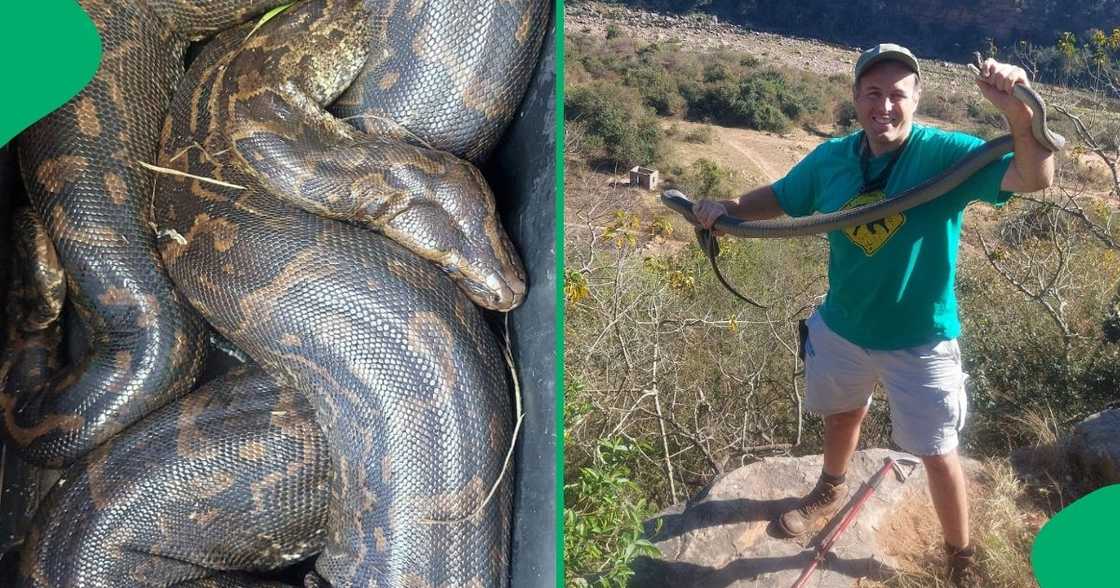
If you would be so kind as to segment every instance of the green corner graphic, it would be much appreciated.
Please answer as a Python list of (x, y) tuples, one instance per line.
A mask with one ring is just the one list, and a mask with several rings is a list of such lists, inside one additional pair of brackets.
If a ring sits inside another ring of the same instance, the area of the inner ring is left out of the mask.
[(1031, 563), (1040, 588), (1090, 588), (1116, 586), (1120, 585), (1120, 575), (1116, 572), (1115, 560), (1118, 546), (1117, 531), (1120, 527), (1120, 484), (1115, 484), (1095, 491), (1071, 504), (1054, 516), (1041, 530), (1036, 538), (1032, 552)]
[(5, 2), (0, 9), (0, 71), (4, 84), (4, 91), (0, 93), (0, 146), (5, 144), (21, 131), (59, 107), (79, 92), (92, 78), (101, 60), (101, 42), (94, 25), (75, 0), (39, 0), (35, 2)]

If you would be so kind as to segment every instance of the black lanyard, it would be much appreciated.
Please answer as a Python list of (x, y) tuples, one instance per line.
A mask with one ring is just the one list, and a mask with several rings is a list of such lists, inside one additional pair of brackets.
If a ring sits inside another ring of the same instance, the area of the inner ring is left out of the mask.
[(868, 180), (870, 164), (871, 152), (865, 132), (861, 137), (860, 144), (860, 162), (863, 184), (858, 193), (861, 194), (878, 190), (884, 190), (894, 167), (908, 143), (909, 137), (893, 153), (889, 161), (877, 177), (872, 180)]

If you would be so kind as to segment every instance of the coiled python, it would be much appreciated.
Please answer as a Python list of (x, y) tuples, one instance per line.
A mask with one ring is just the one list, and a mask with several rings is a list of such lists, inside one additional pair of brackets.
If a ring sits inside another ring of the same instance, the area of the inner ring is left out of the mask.
[(25, 207), (16, 210), (12, 215), (11, 224), (14, 245), (9, 271), (10, 276), (6, 314), (8, 320), (6, 338), (6, 353), (0, 368), (10, 386), (22, 389), (37, 389), (59, 369), (58, 348), (61, 342), (61, 318), (66, 288), (65, 277), (53, 246), (44, 227), (32, 210)]
[[(17, 144), (26, 187), (35, 211), (45, 225), (65, 271), (68, 295), (78, 313), (90, 344), (88, 354), (40, 386), (29, 388), (0, 374), (0, 400), (6, 441), (31, 463), (57, 467), (70, 463), (155, 409), (187, 391), (195, 380), (202, 356), (203, 324), (170, 285), (158, 254), (150, 225), (151, 183), (148, 173), (135, 163), (154, 161), (159, 133), (175, 85), (183, 73), (183, 57), (190, 40), (241, 22), (279, 0), (152, 0), (83, 0), (81, 4), (99, 31), (103, 47), (103, 62), (91, 83), (72, 100), (22, 133)], [(18, 371), (22, 357), (10, 354), (5, 364)]]
[[(443, 153), (387, 138), (357, 133), (328, 117), (321, 109), (348, 85), (368, 54), (374, 67), (395, 51), (414, 51), (437, 71), (487, 62), (493, 56), (462, 48), (479, 42), (479, 35), (402, 38), (387, 24), (400, 14), (379, 18), (364, 2), (336, 0), (299, 4), (246, 38), (244, 29), (220, 35), (199, 57), (172, 106), (159, 165), (246, 188), (172, 176), (159, 179), (155, 208), (161, 251), (176, 286), (220, 333), (236, 344), (278, 380), (308, 394), (330, 448), (332, 471), (326, 546), (315, 564), (316, 572), (333, 586), (506, 585), (511, 489), (508, 478), (491, 497), (510, 438), (511, 419), (504, 363), (478, 311), (444, 274), (365, 227), (374, 226), (415, 251), (432, 253), (439, 264), (468, 283), (510, 279), (507, 243), (495, 225), (468, 236), (461, 227), (492, 222), (492, 199), (476, 169)], [(479, 4), (431, 2), (393, 5), (405, 17), (423, 22), (473, 23), (488, 34), (511, 38), (519, 51), (536, 52), (544, 22), (542, 2)], [(497, 267), (466, 266), (440, 256), (450, 234), (463, 252), (482, 247)], [(490, 113), (486, 102), (515, 94), (503, 92), (462, 101), (460, 111)], [(393, 92), (392, 71), (378, 82), (380, 91)], [(493, 301), (502, 304), (519, 296), (512, 286)]]
[[(39, 507), (24, 540), (16, 586), (41, 588), (76, 586), (93, 588), (125, 586), (276, 587), (285, 585), (256, 578), (247, 572), (273, 570), (311, 556), (323, 548), (329, 462), (326, 444), (303, 394), (279, 385), (253, 365), (239, 367), (159, 409), (89, 453), (66, 470)], [(13, 382), (34, 388), (57, 369), (65, 284), (62, 269), (44, 228), (32, 211), (23, 207), (13, 215), (14, 252), (7, 341), (22, 361), (5, 367)]]
[[(448, 137), (488, 128), (480, 145), (462, 153), (482, 157), (492, 146), (529, 77), (543, 31), (545, 2), (391, 4), (395, 12), (375, 16), (356, 3), (310, 3), (297, 7), (251, 36), (247, 61), (225, 59), (247, 35), (244, 29), (224, 35), (200, 59), (166, 131), (160, 164), (245, 183), (247, 190), (223, 190), (196, 180), (160, 180), (156, 210), (163, 251), (172, 272), (192, 300), (224, 332), (283, 380), (313, 394), (335, 457), (328, 546), (316, 568), (335, 585), (504, 585), (508, 555), (509, 483), (475, 515), (496, 475), (510, 427), (503, 366), (490, 335), (477, 313), (441, 274), (368, 231), (289, 209), (265, 192), (272, 189), (304, 208), (377, 227), (416, 250), (446, 254), (447, 236), (435, 227), (485, 224), (494, 210), (477, 170), (434, 152), (379, 138), (359, 136), (324, 116), (310, 103), (323, 95), (290, 93), (288, 87), (244, 91), (260, 80), (262, 58), (282, 71), (329, 72), (320, 56), (341, 54), (341, 70), (328, 82), (342, 84), (363, 51), (359, 36), (381, 56), (415, 52), (429, 65), (425, 88), (431, 91), (435, 72), (498, 62), (519, 64), (513, 75), (483, 96), (466, 96), (447, 121), (459, 124)], [(477, 234), (452, 234), (462, 250), (488, 247), (496, 264), (480, 268), (460, 253), (436, 260), (466, 288), (476, 299), (498, 307), (514, 305), (520, 297), (517, 268), (501, 230), (489, 226)], [(408, 165), (386, 165), (372, 173), (390, 192), (370, 198), (368, 190), (347, 191), (353, 179), (336, 172), (354, 162), (356, 152), (365, 161), (411, 155)], [(396, 16), (419, 22), (458, 23), (459, 33), (433, 46), (389, 34), (383, 25)], [(394, 110), (388, 107), (359, 116), (377, 121), (391, 137), (447, 146), (440, 138), (384, 122)], [(375, 66), (392, 60), (373, 58), (360, 75), (382, 88), (394, 86)], [(320, 44), (315, 52), (291, 43), (294, 28)], [(237, 94), (240, 112), (210, 108)], [(213, 69), (218, 62), (241, 68), (236, 76)], [(293, 182), (277, 170), (307, 171)], [(455, 216), (482, 209), (485, 218), (460, 219)], [(351, 18), (315, 29), (348, 10)], [(232, 286), (224, 296), (214, 291), (217, 285)], [(224, 139), (229, 150), (211, 149)], [(245, 284), (225, 282), (243, 276)], [(339, 204), (339, 193), (352, 199)]]

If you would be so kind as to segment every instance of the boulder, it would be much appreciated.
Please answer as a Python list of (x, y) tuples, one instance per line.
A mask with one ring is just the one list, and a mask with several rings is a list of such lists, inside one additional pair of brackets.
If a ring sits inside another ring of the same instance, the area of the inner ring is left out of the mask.
[(1080, 423), (1074, 428), (1069, 445), (1072, 460), (1083, 475), (1101, 486), (1120, 483), (1120, 409), (1111, 409), (1092, 415)]
[[(646, 522), (646, 536), (660, 549), (661, 557), (636, 559), (631, 586), (645, 588), (700, 586), (735, 588), (790, 587), (814, 557), (816, 547), (854, 504), (857, 493), (888, 457), (901, 458), (913, 456), (881, 448), (856, 452), (848, 472), (850, 492), (845, 505), (830, 523), (800, 539), (784, 539), (775, 532), (773, 521), (780, 513), (796, 505), (800, 496), (811, 490), (820, 473), (822, 456), (795, 458), (771, 458), (728, 472), (686, 503), (673, 506)], [(890, 546), (881, 544), (899, 522), (891, 517), (905, 501), (918, 501), (930, 508), (924, 469), (920, 465), (904, 483), (889, 473), (846, 531), (841, 535), (808, 584), (815, 587), (852, 587), (862, 578), (884, 580), (894, 575), (895, 564)]]

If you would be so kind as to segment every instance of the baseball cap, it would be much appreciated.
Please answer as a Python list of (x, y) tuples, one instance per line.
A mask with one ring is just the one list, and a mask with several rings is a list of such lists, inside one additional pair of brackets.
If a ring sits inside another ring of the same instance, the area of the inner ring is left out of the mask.
[(872, 66), (880, 62), (888, 60), (899, 61), (917, 74), (920, 79), (921, 74), (917, 60), (907, 48), (891, 43), (880, 44), (861, 53), (854, 70), (854, 81), (858, 82), (859, 78)]

